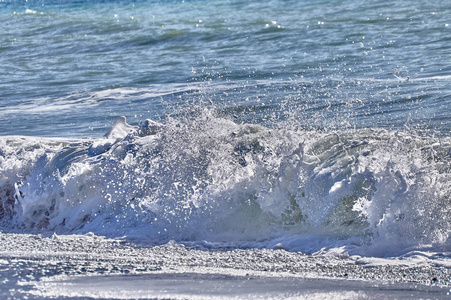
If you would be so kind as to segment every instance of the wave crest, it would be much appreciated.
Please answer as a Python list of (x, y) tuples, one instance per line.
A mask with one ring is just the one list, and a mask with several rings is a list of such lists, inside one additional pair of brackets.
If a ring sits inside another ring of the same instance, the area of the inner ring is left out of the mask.
[[(125, 236), (155, 243), (162, 243), (172, 239), (179, 241), (235, 242), (239, 245), (272, 245), (272, 241), (290, 240), (313, 235), (338, 241), (350, 247), (370, 247), (373, 253), (379, 254), (391, 249), (417, 248), (432, 245), (449, 248), (451, 225), (448, 217), (451, 206), (451, 140), (420, 137), (412, 133), (383, 130), (354, 130), (327, 132), (305, 130), (290, 126), (269, 129), (259, 125), (237, 124), (230, 120), (217, 117), (212, 111), (205, 110), (197, 116), (181, 120), (170, 119), (164, 125), (148, 120), (139, 127), (128, 125), (123, 117), (116, 122), (105, 138), (91, 141), (68, 142), (11, 137), (0, 139), (0, 192), (2, 225), (6, 230), (53, 231), (60, 233), (93, 232), (110, 236)], [(306, 250), (298, 243), (291, 243), (290, 250)]]

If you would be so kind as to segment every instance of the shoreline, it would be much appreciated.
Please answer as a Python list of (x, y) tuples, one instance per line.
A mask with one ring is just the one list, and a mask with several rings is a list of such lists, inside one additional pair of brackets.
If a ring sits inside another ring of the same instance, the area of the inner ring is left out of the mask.
[(159, 246), (147, 246), (134, 244), (120, 239), (110, 239), (92, 234), (84, 235), (54, 235), (47, 238), (41, 235), (1, 233), (0, 238), (0, 297), (7, 299), (45, 299), (49, 298), (66, 299), (82, 298), (95, 299), (194, 299), (209, 298), (226, 299), (239, 298), (266, 299), (291, 296), (296, 297), (355, 299), (370, 297), (407, 298), (411, 296), (418, 298), (449, 298), (451, 286), (451, 262), (448, 257), (429, 259), (427, 255), (402, 258), (379, 258), (338, 255), (309, 255), (277, 249), (255, 249), (209, 250), (190, 249), (183, 245), (173, 242)]

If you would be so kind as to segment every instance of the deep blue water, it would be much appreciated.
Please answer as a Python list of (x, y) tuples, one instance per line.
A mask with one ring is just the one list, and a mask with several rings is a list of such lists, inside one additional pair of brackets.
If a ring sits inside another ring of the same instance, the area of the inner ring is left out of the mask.
[(0, 1), (0, 131), (1, 135), (19, 135), (73, 137), (95, 137), (103, 135), (117, 116), (126, 115), (130, 123), (137, 124), (147, 118), (161, 120), (194, 105), (209, 106), (221, 114), (231, 116), (240, 122), (260, 123), (271, 126), (290, 118), (305, 126), (324, 128), (419, 128), (450, 136), (451, 54), (451, 5), (444, 1), (392, 1), (388, 2), (360, 1), (234, 1), (43, 1)]

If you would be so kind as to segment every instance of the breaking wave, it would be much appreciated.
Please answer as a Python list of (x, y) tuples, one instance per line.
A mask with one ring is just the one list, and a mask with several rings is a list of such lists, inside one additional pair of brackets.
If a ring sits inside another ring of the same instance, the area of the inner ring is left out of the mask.
[(372, 129), (334, 131), (306, 130), (291, 123), (272, 128), (249, 124), (238, 124), (229, 119), (218, 117), (212, 110), (205, 110), (195, 116), (168, 120), (163, 124), (147, 120), (139, 126), (128, 125), (124, 117), (118, 119), (103, 139), (70, 141), (9, 136), (0, 138), (0, 217), (3, 230), (27, 232), (55, 232), (59, 234), (92, 232), (114, 237), (124, 237), (159, 245), (170, 240), (207, 245), (233, 245), (239, 247), (282, 247), (289, 250), (310, 252), (329, 247), (345, 246), (347, 250), (372, 255), (384, 255), (410, 249), (429, 247), (451, 250), (451, 138), (421, 137), (413, 132)]

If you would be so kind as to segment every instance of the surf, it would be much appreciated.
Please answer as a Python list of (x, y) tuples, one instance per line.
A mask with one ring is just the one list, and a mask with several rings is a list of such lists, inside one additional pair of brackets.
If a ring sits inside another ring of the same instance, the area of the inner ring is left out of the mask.
[(278, 247), (293, 251), (313, 252), (322, 249), (342, 246), (351, 252), (376, 255), (428, 248), (450, 250), (451, 225), (448, 219), (451, 189), (451, 139), (424, 137), (413, 132), (381, 129), (331, 130), (326, 131), (307, 129), (287, 123), (273, 128), (253, 124), (241, 123), (220, 116), (210, 109), (203, 109), (196, 114), (176, 119), (169, 118), (163, 123), (146, 120), (134, 126), (127, 124), (125, 117), (120, 117), (103, 138), (72, 141), (8, 136), (0, 139), (0, 181), (1, 225), (4, 231), (36, 232), (52, 232), (66, 234), (91, 232), (112, 237), (124, 237), (152, 244), (163, 244), (171, 240), (200, 245), (271, 248)]

